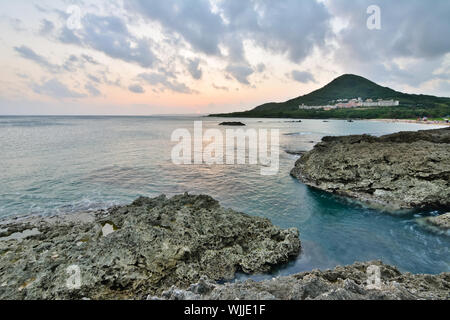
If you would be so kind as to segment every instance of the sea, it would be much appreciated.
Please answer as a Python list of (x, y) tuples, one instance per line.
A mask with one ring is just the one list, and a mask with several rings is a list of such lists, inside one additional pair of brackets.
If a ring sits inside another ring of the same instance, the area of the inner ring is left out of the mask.
[[(226, 119), (226, 121), (241, 121), (247, 125), (245, 129), (279, 130), (279, 171), (273, 175), (261, 175), (261, 166), (248, 164), (198, 165), (173, 164), (171, 153), (176, 143), (171, 140), (173, 132), (179, 128), (193, 132), (194, 122), (201, 121), (204, 129), (217, 129), (224, 133), (229, 127), (218, 126), (224, 119), (196, 116), (150, 116), (146, 117), (118, 116), (1, 116), (0, 123), (0, 218), (28, 215), (41, 215), (46, 216), (106, 208), (129, 203), (139, 196), (153, 197), (162, 194), (170, 196), (187, 192), (194, 194), (207, 194), (220, 201), (221, 205), (251, 215), (265, 217), (282, 228), (298, 227), (302, 244), (302, 252), (298, 258), (268, 275), (253, 275), (254, 280), (318, 269), (327, 269), (360, 261), (379, 260), (398, 267), (401, 271), (435, 274), (450, 271), (450, 239), (448, 235), (433, 233), (416, 222), (421, 217), (440, 214), (438, 212), (420, 211), (397, 215), (375, 210), (333, 195), (309, 188), (289, 175), (298, 157), (285, 151), (309, 151), (325, 136), (360, 134), (381, 135), (402, 131), (412, 131), (436, 128), (440, 126), (370, 121), (318, 120), (304, 120), (297, 122), (287, 119)], [(243, 279), (250, 276), (239, 274), (236, 279)]]

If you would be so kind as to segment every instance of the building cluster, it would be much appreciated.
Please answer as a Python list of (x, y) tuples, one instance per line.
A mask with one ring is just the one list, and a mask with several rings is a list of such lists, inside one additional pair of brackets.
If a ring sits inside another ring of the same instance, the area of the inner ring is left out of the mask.
[(340, 99), (332, 101), (330, 105), (312, 106), (305, 105), (303, 104), (298, 107), (301, 109), (309, 110), (314, 109), (322, 109), (327, 110), (343, 108), (369, 107), (383, 107), (398, 106), (400, 101), (377, 99), (379, 100), (368, 99), (364, 101), (360, 98), (355, 98), (353, 99)]

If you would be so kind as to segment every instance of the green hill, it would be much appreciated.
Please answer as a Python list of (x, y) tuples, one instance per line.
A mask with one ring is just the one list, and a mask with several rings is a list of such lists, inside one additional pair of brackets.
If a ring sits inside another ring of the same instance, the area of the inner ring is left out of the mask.
[[(231, 117), (278, 117), (301, 118), (396, 118), (416, 118), (422, 116), (427, 116), (431, 118), (438, 118), (447, 116), (450, 112), (450, 98), (443, 98), (426, 95), (417, 95), (402, 93), (394, 90), (387, 87), (383, 87), (363, 77), (355, 75), (344, 75), (337, 78), (322, 88), (305, 95), (280, 103), (267, 103), (245, 112), (238, 112), (227, 114), (218, 114), (210, 116)], [(335, 109), (326, 111), (322, 109), (314, 110), (300, 110), (299, 106), (303, 104), (312, 106), (319, 105), (327, 105), (338, 99), (350, 99), (359, 97), (364, 99), (392, 99), (400, 101), (400, 106), (394, 107), (381, 107), (342, 109)]]

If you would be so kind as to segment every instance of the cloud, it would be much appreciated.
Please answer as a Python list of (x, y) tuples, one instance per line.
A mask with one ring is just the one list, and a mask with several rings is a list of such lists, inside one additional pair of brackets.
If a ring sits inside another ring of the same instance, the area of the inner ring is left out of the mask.
[(92, 81), (96, 83), (101, 83), (101, 82), (100, 78), (97, 77), (91, 74), (88, 74), (87, 77)]
[(113, 58), (140, 65), (141, 67), (148, 68), (152, 67), (157, 59), (156, 58), (150, 47), (150, 40), (143, 38), (137, 38), (130, 33), (126, 24), (121, 18), (114, 16), (101, 16), (93, 14), (86, 14), (82, 19), (82, 29), (78, 30), (69, 30), (66, 25), (61, 31), (59, 36), (59, 40), (64, 43), (73, 44), (90, 48), (97, 50)]
[(41, 28), (40, 26), (39, 34), (42, 36), (46, 36), (50, 34), (54, 29), (55, 27), (53, 22), (49, 20), (45, 19), (43, 19), (41, 23)]
[(220, 41), (220, 36), (224, 31), (225, 26), (219, 15), (213, 12), (209, 0), (198, 0), (193, 3), (191, 1), (179, 0), (168, 0), (164, 1), (156, 0), (131, 0), (125, 2), (127, 9), (135, 12), (147, 18), (158, 22), (169, 32), (175, 32), (182, 36), (194, 49), (206, 54), (215, 55), (220, 55), (219, 45)]
[(40, 5), (35, 3), (34, 6), (34, 8), (38, 11), (42, 13), (47, 13), (51, 10), (49, 10)]
[(85, 86), (85, 88), (89, 93), (91, 96), (96, 97), (101, 95), (101, 92), (91, 83), (87, 83)]
[(98, 74), (101, 75), (101, 79), (103, 82), (104, 83), (111, 86), (121, 87), (121, 81), (120, 77), (116, 78), (116, 80), (111, 80), (109, 76), (110, 74), (109, 68), (106, 68), (106, 69), (99, 71)]
[(19, 47), (14, 47), (14, 50), (23, 58), (32, 61), (45, 68), (52, 72), (56, 72), (59, 70), (59, 66), (55, 65), (51, 63), (45, 58), (43, 56), (39, 55), (33, 50), (30, 48), (26, 46), (23, 45)]
[(248, 79), (248, 77), (254, 73), (254, 70), (250, 67), (246, 65), (231, 65), (227, 66), (226, 71), (234, 78), (242, 84), (249, 85), (250, 85), (250, 83)]
[(265, 71), (266, 69), (266, 67), (264, 63), (261, 63), (256, 66), (256, 71), (259, 73), (261, 73)]
[[(388, 80), (417, 86), (434, 77), (433, 73), (443, 62), (444, 56), (450, 52), (450, 38), (449, 34), (450, 26), (450, 7), (447, 0), (434, 0), (431, 6), (427, 1), (415, 0), (399, 0), (395, 1), (377, 0), (360, 0), (354, 1), (334, 0), (327, 3), (328, 8), (333, 15), (347, 22), (347, 25), (340, 30), (336, 36), (338, 47), (334, 50), (336, 62), (348, 72), (359, 73), (372, 77), (375, 81), (384, 81)], [(381, 30), (369, 30), (366, 25), (369, 16), (366, 12), (368, 6), (374, 4), (379, 5), (381, 12)]]
[(81, 58), (84, 62), (89, 63), (93, 65), (99, 65), (99, 64), (95, 59), (90, 56), (86, 54), (82, 54), (81, 57)]
[(229, 91), (229, 88), (225, 86), (217, 86), (217, 85), (213, 83), (212, 85), (214, 89), (215, 88), (217, 90)]
[(195, 92), (192, 90), (183, 83), (181, 83), (176, 80), (169, 80), (167, 76), (163, 74), (159, 73), (153, 73), (155, 72), (151, 73), (143, 73), (138, 76), (140, 78), (145, 81), (149, 84), (155, 86), (157, 85), (161, 85), (163, 90), (168, 89), (175, 92), (188, 94), (193, 93)]
[(21, 73), (16, 73), (16, 75), (20, 78), (25, 79), (29, 79), (29, 76), (27, 74)]
[[(331, 30), (330, 22), (331, 18), (324, 4), (313, 0), (286, 0), (282, 1), (264, 0), (250, 0), (246, 1), (236, 0), (219, 1), (199, 0), (193, 5), (190, 1), (180, 0), (130, 0), (125, 3), (125, 7), (128, 11), (149, 20), (158, 22), (163, 28), (167, 37), (172, 38), (179, 36), (193, 48), (195, 52), (218, 57), (226, 59), (229, 66), (226, 70), (240, 83), (249, 84), (248, 76), (253, 73), (247, 60), (244, 42), (249, 40), (253, 44), (270, 52), (285, 55), (293, 62), (302, 62), (317, 47), (324, 47)], [(200, 72), (191, 65), (190, 72), (196, 79), (200, 77)], [(263, 64), (256, 68), (258, 72), (263, 72)]]
[(64, 26), (60, 32), (58, 39), (60, 41), (63, 43), (68, 44), (82, 45), (82, 42), (80, 38), (75, 34), (73, 30), (68, 29), (67, 26)]
[(194, 79), (199, 80), (202, 78), (202, 71), (200, 67), (199, 68), (200, 60), (201, 59), (195, 58), (197, 59), (188, 60), (188, 65), (187, 67), (189, 72)]
[(254, 41), (256, 45), (277, 53), (286, 53), (292, 61), (299, 62), (308, 56), (316, 46), (324, 46), (327, 35), (331, 29), (330, 22), (331, 17), (324, 4), (313, 0), (287, 0), (283, 1), (263, 0), (251, 0), (247, 1), (231, 0), (215, 2), (217, 10), (213, 10), (208, 0), (197, 0), (194, 7), (189, 1), (181, 0), (169, 0), (165, 1), (153, 0), (132, 0), (127, 2), (127, 8), (152, 20), (156, 20), (169, 31), (179, 34), (194, 48), (205, 54), (220, 55), (219, 44), (225, 44), (229, 52), (229, 58), (235, 62), (244, 62), (244, 56), (243, 41), (247, 39)]
[(138, 84), (134, 84), (136, 85), (130, 85), (128, 88), (130, 92), (131, 90), (131, 92), (140, 94), (145, 93), (145, 92), (144, 88), (140, 85)]
[(291, 77), (295, 80), (302, 83), (315, 82), (315, 78), (314, 77), (311, 73), (304, 71), (293, 70), (291, 74)]
[(23, 21), (21, 19), (15, 18), (9, 18), (9, 22), (11, 26), (15, 31), (20, 32), (25, 31), (26, 29), (23, 24)]
[(366, 25), (368, 14), (360, 14), (366, 12), (369, 5), (374, 4), (373, 0), (359, 0), (350, 2), (345, 0), (336, 0), (329, 3), (330, 10), (335, 15), (347, 19), (349, 25), (339, 33), (339, 40), (343, 42), (344, 46), (351, 46), (355, 51), (356, 56), (362, 59), (364, 55), (371, 57), (376, 56), (382, 56), (386, 58), (397, 57), (408, 57), (429, 58), (441, 56), (450, 52), (450, 37), (444, 36), (450, 29), (450, 7), (447, 0), (435, 0), (431, 6), (427, 1), (415, 0), (401, 0), (393, 1), (379, 0), (375, 1), (381, 11), (381, 30), (369, 30)]
[[(63, 71), (70, 72), (74, 72), (78, 69), (84, 69), (86, 64), (98, 65), (98, 63), (91, 57), (89, 55), (83, 54), (79, 56), (74, 55), (70, 55), (65, 61), (62, 65), (58, 65), (51, 63), (44, 57), (35, 52), (34, 50), (24, 45), (18, 47), (14, 47), (14, 50), (23, 58), (31, 61), (39, 65), (47, 70), (52, 73), (62, 73)], [(97, 83), (98, 81), (93, 80)]]
[[(68, 59), (67, 58), (62, 67), (65, 70), (69, 72), (73, 72), (77, 70), (78, 69), (85, 69), (86, 64), (96, 65), (100, 64), (94, 59), (88, 55), (84, 54), (79, 55), (81, 56), (71, 55), (70, 55)], [(93, 80), (97, 83), (98, 81)]]
[(225, 19), (229, 22), (227, 29), (234, 34), (241, 36), (242, 39), (250, 39), (258, 46), (274, 53), (281, 54), (286, 54), (289, 59), (294, 62), (300, 62), (306, 58), (312, 51), (316, 47), (324, 47), (331, 28), (330, 23), (331, 18), (325, 5), (314, 0), (287, 0), (283, 1), (263, 0), (244, 1), (236, 0), (228, 0), (220, 3), (220, 9)]
[(82, 98), (87, 96), (85, 94), (79, 93), (70, 89), (64, 84), (57, 79), (53, 78), (53, 79), (46, 81), (41, 84), (34, 84), (32, 88), (35, 93), (47, 95), (57, 99), (72, 98)]
[[(79, 3), (83, 13), (81, 29), (73, 30), (66, 28), (67, 13), (49, 6), (44, 8), (36, 6), (39, 11), (39, 18), (24, 21), (28, 24), (37, 23), (33, 28), (41, 35), (59, 39), (60, 48), (54, 43), (49, 43), (49, 49), (40, 52), (27, 42), (14, 48), (16, 55), (33, 62), (52, 73), (84, 71), (70, 78), (83, 77), (90, 89), (81, 84), (80, 90), (91, 96), (100, 85), (114, 85), (139, 94), (139, 87), (160, 92), (165, 90), (187, 94), (195, 92), (188, 86), (196, 80), (202, 80), (207, 73), (216, 78), (219, 68), (227, 80), (226, 87), (208, 84), (217, 90), (234, 90), (237, 83), (250, 87), (266, 77), (271, 81), (278, 81), (281, 74), (300, 83), (321, 82), (339, 73), (355, 73), (400, 90), (444, 90), (450, 79), (450, 69), (442, 67), (450, 62), (450, 6), (448, 0), (435, 0), (432, 5), (422, 0), (290, 0), (188, 0), (130, 0), (95, 4)], [(140, 74), (131, 84), (121, 80), (122, 64), (115, 63), (111, 68), (98, 62), (106, 56), (131, 64), (129, 73)], [(378, 4), (381, 9), (381, 30), (369, 30), (366, 26), (368, 5)], [(73, 54), (65, 59), (56, 53), (70, 50), (89, 54)], [(13, 32), (23, 38), (25, 33)], [(277, 70), (271, 65), (277, 61)]]

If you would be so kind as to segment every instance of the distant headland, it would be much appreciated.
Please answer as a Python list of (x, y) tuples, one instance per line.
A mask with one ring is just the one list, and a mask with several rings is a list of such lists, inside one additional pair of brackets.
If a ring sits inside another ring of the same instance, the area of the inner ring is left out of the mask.
[(217, 117), (277, 118), (318, 119), (415, 119), (445, 122), (450, 118), (450, 98), (427, 95), (408, 94), (396, 91), (390, 88), (381, 86), (361, 76), (347, 74), (337, 78), (322, 88), (305, 95), (280, 103), (273, 102), (261, 105), (249, 111), (217, 114), (209, 115)]

